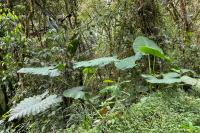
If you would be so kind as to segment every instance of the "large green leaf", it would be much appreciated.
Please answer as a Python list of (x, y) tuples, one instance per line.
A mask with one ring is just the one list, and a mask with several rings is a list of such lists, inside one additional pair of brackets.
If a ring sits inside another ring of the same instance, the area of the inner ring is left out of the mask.
[(193, 86), (194, 89), (198, 91), (200, 91), (200, 79), (194, 78), (187, 76), (182, 76), (181, 79), (182, 82), (188, 85), (189, 85)]
[(146, 81), (150, 83), (165, 84), (169, 84), (178, 83), (182, 82), (180, 78), (180, 74), (176, 73), (169, 72), (171, 73), (163, 74), (160, 76), (163, 78), (159, 78), (155, 76), (149, 75), (147, 75), (143, 74), (142, 77), (146, 79)]
[(165, 59), (169, 61), (170, 61), (170, 58), (166, 56), (165, 55), (162, 49), (153, 41), (145, 37), (141, 36), (140, 36), (136, 38), (133, 44), (133, 49), (135, 53), (149, 54), (160, 58)]
[(51, 67), (37, 67), (33, 68), (35, 67), (27, 68), (21, 68), (21, 69), (16, 72), (18, 73), (28, 74), (39, 75), (47, 75), (51, 77), (55, 77), (60, 75), (60, 71), (54, 67), (50, 66)]
[(39, 113), (44, 111), (49, 108), (53, 105), (61, 102), (62, 101), (61, 97), (56, 96), (58, 95), (53, 95), (47, 96), (47, 94), (46, 92), (41, 95), (36, 96), (32, 97), (26, 98), (18, 104), (17, 105), (17, 106), (11, 109), (9, 117), (9, 121), (11, 121), (15, 119), (30, 115), (35, 115)]
[(134, 40), (133, 47), (135, 53), (140, 52), (141, 52), (140, 49), (142, 47), (148, 47), (156, 50), (163, 54), (163, 52), (161, 48), (157, 46), (157, 44), (153, 41), (147, 38), (147, 37), (140, 36), (138, 37)]
[(113, 57), (104, 57), (91, 60), (87, 61), (83, 61), (75, 63), (74, 65), (74, 69), (82, 67), (96, 67), (94, 66), (102, 67), (109, 64), (114, 62), (119, 60), (116, 58), (116, 56)]
[(78, 86), (80, 87), (74, 87), (70, 89), (66, 90), (63, 92), (63, 96), (67, 98), (80, 99), (84, 99), (85, 101), (85, 92), (83, 90), (83, 86)]
[(158, 76), (156, 77), (157, 76), (147, 75), (143, 74), (142, 77), (145, 78), (146, 81), (150, 83), (165, 84), (181, 83), (182, 83), (193, 86), (193, 87), (199, 91), (200, 91), (200, 79), (190, 77), (185, 75), (183, 76), (181, 76), (181, 74), (174, 72), (170, 72), (165, 74), (159, 75), (163, 78), (158, 78)]
[(135, 53), (137, 54), (134, 56), (128, 57), (124, 59), (120, 60), (116, 62), (115, 61), (115, 66), (119, 69), (123, 70), (135, 67), (137, 65), (135, 63), (136, 61), (141, 59), (142, 57), (143, 56), (139, 53)]
[(167, 59), (165, 60), (171, 61), (171, 59), (164, 54), (162, 53), (158, 50), (150, 47), (144, 46), (142, 47), (140, 47), (139, 50), (143, 53), (152, 55), (156, 57), (158, 57), (162, 59)]

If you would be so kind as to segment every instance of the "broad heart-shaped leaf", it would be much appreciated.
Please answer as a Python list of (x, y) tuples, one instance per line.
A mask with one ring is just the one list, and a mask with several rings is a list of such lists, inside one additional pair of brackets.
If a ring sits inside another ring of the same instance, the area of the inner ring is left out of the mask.
[(66, 90), (63, 92), (63, 96), (67, 98), (80, 99), (81, 99), (85, 100), (86, 96), (85, 98), (85, 92), (83, 90), (83, 86), (78, 86), (80, 87), (74, 87), (70, 89)]
[(133, 48), (135, 53), (139, 53), (137, 52), (144, 54), (149, 54), (160, 58), (165, 59), (169, 61), (170, 61), (170, 58), (164, 55), (164, 53), (162, 49), (153, 41), (145, 37), (141, 36), (140, 36), (136, 38), (133, 44)]
[(37, 67), (33, 68), (35, 67), (25, 68), (21, 68), (21, 69), (16, 72), (18, 73), (28, 74), (39, 75), (47, 75), (51, 77), (56, 77), (60, 75), (60, 71), (54, 67), (52, 66), (48, 67)]
[(128, 57), (126, 58), (115, 62), (115, 66), (119, 69), (123, 70), (135, 67), (137, 65), (135, 63), (136, 61), (141, 59), (142, 58), (142, 54), (138, 53), (137, 52), (135, 56)]
[(116, 58), (116, 56), (112, 57), (104, 57), (91, 60), (87, 61), (83, 61), (75, 63), (73, 67), (74, 67), (74, 69), (82, 67), (96, 67), (94, 66), (102, 67), (109, 64), (114, 62), (119, 60)]
[(176, 73), (169, 73), (161, 75), (164, 77), (162, 78), (158, 78), (154, 76), (150, 75), (147, 75), (143, 74), (142, 77), (145, 78), (146, 81), (150, 83), (164, 84), (168, 84), (179, 83), (183, 81), (180, 79), (180, 75)]
[(137, 37), (134, 41), (133, 46), (133, 48), (135, 53), (140, 52), (142, 51), (138, 50), (142, 47), (146, 47), (145, 46), (156, 50), (163, 54), (163, 52), (161, 48), (159, 48), (155, 42), (151, 40), (146, 37), (142, 36)]
[(158, 50), (150, 47), (144, 46), (142, 47), (140, 47), (139, 50), (140, 51), (143, 53), (152, 55), (156, 57), (158, 57), (162, 59), (167, 59), (165, 60), (171, 61), (171, 59), (164, 54), (162, 53)]
[(47, 109), (51, 107), (49, 106), (51, 106), (58, 103), (62, 102), (62, 101), (61, 97), (59, 97), (56, 95), (51, 95), (47, 97), (46, 98), (47, 92), (46, 92), (41, 95), (31, 97), (27, 98), (26, 98), (18, 104), (17, 105), (17, 106), (11, 109), (9, 116), (9, 121), (11, 121), (15, 119), (30, 115), (35, 115), (46, 110)]

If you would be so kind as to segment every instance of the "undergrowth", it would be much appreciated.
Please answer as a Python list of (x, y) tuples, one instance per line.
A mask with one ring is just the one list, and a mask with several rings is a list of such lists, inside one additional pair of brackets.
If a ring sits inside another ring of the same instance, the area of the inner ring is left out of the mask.
[(200, 118), (200, 99), (196, 97), (189, 95), (181, 89), (164, 89), (144, 97), (137, 103), (132, 105), (123, 115), (118, 118), (117, 117), (113, 123), (109, 123), (105, 120), (103, 124), (100, 125), (89, 130), (85, 130), (81, 127), (79, 127), (78, 131), (72, 128), (67, 130), (67, 132), (75, 132), (73, 131), (84, 133), (82, 132), (89, 133), (87, 132), (94, 133), (99, 133), (103, 132), (114, 133), (123, 133), (121, 132), (128, 133), (196, 133), (200, 132), (199, 124)]

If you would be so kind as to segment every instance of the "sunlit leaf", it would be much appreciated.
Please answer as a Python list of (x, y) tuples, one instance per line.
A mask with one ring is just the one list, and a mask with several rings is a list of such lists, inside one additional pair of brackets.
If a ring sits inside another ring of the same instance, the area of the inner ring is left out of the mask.
[(106, 80), (104, 80), (103, 83), (113, 83), (115, 81), (108, 79)]
[(94, 68), (86, 67), (88, 68), (84, 68), (83, 71), (84, 74), (92, 74), (96, 71), (95, 70)]
[(145, 37), (141, 36), (140, 36), (136, 38), (133, 44), (133, 49), (135, 53), (149, 54), (160, 58), (165, 59), (169, 61), (171, 61), (171, 59), (169, 57), (165, 56), (165, 55), (162, 49), (153, 41)]
[(134, 40), (133, 47), (135, 53), (141, 52), (140, 49), (141, 47), (145, 47), (145, 46), (156, 50), (160, 52), (162, 55), (163, 53), (163, 52), (161, 48), (159, 48), (155, 42), (147, 38), (147, 37), (140, 36), (138, 37)]
[(156, 57), (158, 57), (162, 59), (167, 59), (165, 60), (171, 61), (171, 59), (169, 57), (165, 56), (166, 55), (162, 53), (158, 50), (150, 47), (144, 46), (142, 47), (140, 47), (139, 50), (143, 53), (152, 55)]
[(55, 67), (60, 71), (63, 71), (65, 69), (65, 65), (63, 64), (59, 64)]

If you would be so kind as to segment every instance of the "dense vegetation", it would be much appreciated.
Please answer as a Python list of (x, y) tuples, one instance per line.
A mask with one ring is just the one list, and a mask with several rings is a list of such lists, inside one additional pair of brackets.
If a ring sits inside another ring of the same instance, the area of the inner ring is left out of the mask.
[(0, 113), (1, 117), (0, 124), (0, 128), (1, 132), (34, 132), (41, 133), (51, 132), (55, 133), (64, 132), (89, 132), (94, 133), (109, 132), (113, 133), (117, 132), (140, 133), (200, 133), (200, 79), (199, 75), (200, 71), (200, 20), (199, 0), (78, 0), (0, 0)]

